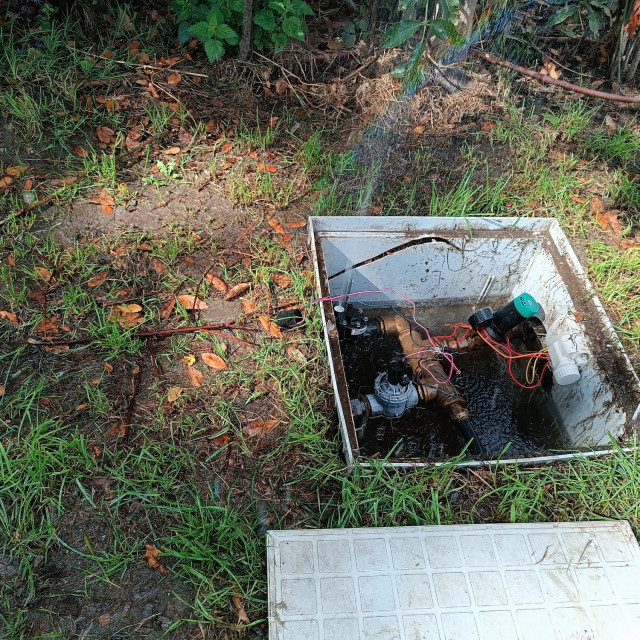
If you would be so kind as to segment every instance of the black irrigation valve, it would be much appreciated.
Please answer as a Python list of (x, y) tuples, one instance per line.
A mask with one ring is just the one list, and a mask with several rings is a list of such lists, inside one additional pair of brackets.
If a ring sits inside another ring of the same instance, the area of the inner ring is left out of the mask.
[(480, 309), (469, 317), (468, 322), (475, 331), (485, 329), (491, 338), (500, 342), (504, 342), (507, 333), (521, 323), (537, 314), (540, 310), (539, 305), (529, 293), (523, 293), (505, 305), (494, 312), (490, 307)]
[(291, 310), (285, 310), (281, 311), (276, 315), (275, 324), (282, 329), (292, 329), (302, 323), (303, 319), (303, 312), (299, 309), (293, 309)]

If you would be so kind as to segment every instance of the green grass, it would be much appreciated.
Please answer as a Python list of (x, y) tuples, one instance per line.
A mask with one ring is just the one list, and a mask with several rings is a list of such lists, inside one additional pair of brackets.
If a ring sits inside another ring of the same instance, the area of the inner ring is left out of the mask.
[[(639, 533), (638, 454), (616, 449), (610, 456), (532, 468), (516, 466), (473, 471), (455, 469), (455, 459), (441, 467), (394, 473), (377, 461), (348, 473), (342, 460), (319, 314), (310, 308), (306, 325), (277, 339), (266, 334), (254, 315), (237, 317), (251, 329), (233, 334), (251, 346), (202, 332), (151, 342), (156, 359), (134, 332), (118, 323), (112, 302), (125, 295), (139, 298), (146, 327), (166, 325), (158, 319), (168, 295), (196, 292), (200, 271), (211, 264), (227, 283), (251, 282), (246, 295), (265, 315), (280, 300), (310, 301), (315, 294), (312, 269), (283, 246), (282, 238), (264, 222), (239, 246), (237, 262), (217, 254), (227, 229), (214, 234), (177, 222), (165, 233), (135, 232), (104, 234), (93, 242), (81, 236), (69, 250), (59, 247), (40, 211), (6, 219), (0, 243), (0, 309), (17, 313), (19, 325), (0, 318), (0, 384), (0, 553), (18, 571), (0, 586), (0, 636), (16, 640), (30, 633), (29, 618), (42, 608), (42, 565), (55, 554), (73, 557), (80, 577), (77, 597), (87, 599), (96, 582), (119, 591), (131, 572), (145, 572), (145, 544), (156, 545), (169, 572), (162, 585), (185, 601), (189, 611), (169, 631), (178, 637), (200, 624), (205, 633), (236, 629), (234, 597), (242, 600), (252, 625), (263, 623), (266, 607), (265, 532), (270, 528), (424, 525), (496, 521), (513, 522), (626, 518)], [(460, 161), (443, 160), (439, 140), (410, 150), (410, 171), (391, 171), (380, 162), (364, 163), (355, 151), (338, 147), (333, 131), (316, 131), (303, 140), (290, 133), (293, 116), (285, 112), (274, 127), (237, 125), (235, 149), (277, 153), (278, 173), (257, 171), (253, 157), (243, 157), (218, 180), (223, 154), (210, 161), (214, 187), (244, 205), (291, 211), (303, 186), (316, 215), (348, 215), (364, 211), (385, 215), (547, 215), (556, 217), (571, 236), (586, 241), (586, 268), (628, 348), (640, 342), (640, 260), (636, 252), (622, 250), (601, 233), (589, 211), (590, 186), (615, 169), (607, 195), (624, 211), (638, 212), (640, 192), (630, 173), (639, 142), (633, 129), (592, 133), (594, 112), (581, 101), (537, 115), (511, 105), (492, 131), (470, 135), (458, 149)], [(87, 110), (76, 90), (79, 77), (109, 81), (126, 72), (126, 68), (85, 56), (67, 44), (78, 28), (67, 22), (56, 34), (37, 36), (44, 43), (32, 62), (4, 47), (0, 74), (12, 79), (0, 105), (16, 122), (21, 143), (57, 149), (61, 165), (85, 168), (87, 181), (60, 191), (66, 199), (85, 194), (87, 184), (107, 189), (125, 199), (136, 192), (120, 193), (119, 184), (136, 172), (121, 167), (122, 141), (105, 153), (96, 150), (81, 160), (68, 156), (69, 136), (107, 122), (121, 134), (127, 128), (119, 115)], [(44, 316), (38, 266), (56, 272), (47, 297), (46, 315), (70, 326), (63, 336), (90, 340), (62, 353), (50, 353), (25, 341)], [(139, 179), (168, 192), (189, 176), (184, 164), (199, 157), (192, 147), (179, 161), (149, 155)], [(144, 375), (126, 443), (109, 432), (127, 412), (133, 388), (133, 370), (141, 361)], [(139, 110), (154, 135), (165, 131), (172, 117), (188, 118), (149, 101)], [(201, 388), (188, 383), (182, 358), (191, 354), (206, 377)], [(243, 430), (253, 420), (277, 420), (272, 437), (256, 438)], [(206, 369), (200, 355), (206, 350), (223, 356), (228, 368), (215, 372)], [(170, 321), (174, 327), (194, 324), (195, 315), (178, 305)], [(113, 25), (119, 38), (131, 37), (122, 12)], [(1, 195), (0, 206), (21, 207), (19, 194)], [(198, 293), (223, 301), (206, 280)], [(94, 289), (88, 282), (105, 271), (108, 277)], [(106, 533), (103, 541), (88, 522), (96, 520)], [(506, 160), (498, 171), (491, 163), (492, 153)], [(184, 390), (172, 403), (167, 397), (173, 386)], [(156, 272), (151, 259), (159, 260), (166, 268)], [(154, 25), (135, 22), (137, 29), (150, 30)], [(86, 514), (87, 521), (73, 519), (75, 512)], [(242, 224), (259, 220), (247, 213)]]

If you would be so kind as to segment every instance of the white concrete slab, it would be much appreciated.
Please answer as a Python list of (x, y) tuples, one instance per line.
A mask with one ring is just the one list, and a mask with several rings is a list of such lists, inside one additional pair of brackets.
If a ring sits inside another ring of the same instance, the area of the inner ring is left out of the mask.
[(628, 522), (604, 522), (470, 525), (352, 529), (271, 531), (267, 538), (270, 640), (640, 640), (640, 549)]

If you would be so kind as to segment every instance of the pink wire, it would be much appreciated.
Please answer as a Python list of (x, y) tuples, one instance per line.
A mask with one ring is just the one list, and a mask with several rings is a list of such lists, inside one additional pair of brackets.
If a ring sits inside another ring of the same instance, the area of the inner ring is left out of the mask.
[[(453, 376), (453, 372), (458, 370), (453, 361), (453, 355), (443, 352), (439, 345), (434, 342), (428, 329), (418, 322), (416, 315), (417, 310), (417, 306), (414, 301), (392, 287), (386, 287), (379, 290), (369, 290), (335, 296), (323, 297), (315, 299), (310, 303), (313, 304), (328, 301), (330, 302), (359, 295), (383, 293), (388, 291), (392, 291), (410, 304), (412, 308), (412, 318), (416, 326), (423, 330), (427, 338), (433, 347), (433, 350), (429, 349), (422, 349), (417, 352), (405, 357), (417, 356), (426, 353), (439, 353), (449, 362), (450, 368), (449, 374), (447, 378), (444, 382), (437, 379), (432, 372), (421, 366), (423, 370), (428, 372), (437, 384), (448, 384)], [(305, 311), (303, 308), (303, 318), (299, 324), (303, 323), (305, 319)]]

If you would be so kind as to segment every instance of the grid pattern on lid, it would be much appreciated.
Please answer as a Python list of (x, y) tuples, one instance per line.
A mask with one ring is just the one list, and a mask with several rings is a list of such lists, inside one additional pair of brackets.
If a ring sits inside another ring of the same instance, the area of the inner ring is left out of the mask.
[(559, 640), (637, 640), (640, 636), (640, 549), (627, 521), (567, 523), (469, 525), (332, 530), (274, 531), (268, 533), (267, 558), (269, 585), (269, 640)]

